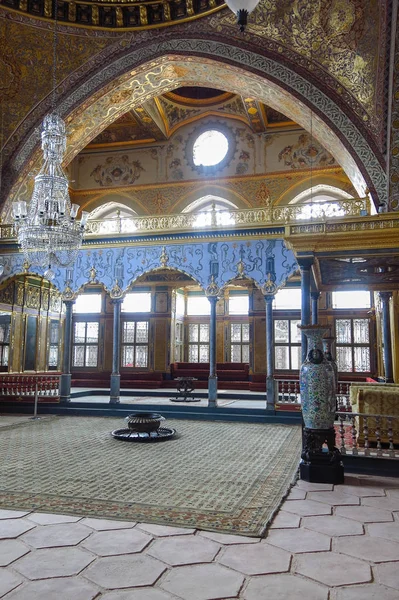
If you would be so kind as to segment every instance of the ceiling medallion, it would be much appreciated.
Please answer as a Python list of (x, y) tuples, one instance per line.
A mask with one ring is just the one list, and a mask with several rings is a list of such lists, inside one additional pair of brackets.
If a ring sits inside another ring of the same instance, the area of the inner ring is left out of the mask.
[[(140, 30), (164, 27), (186, 22), (212, 14), (226, 6), (224, 0), (203, 0), (199, 3), (192, 0), (168, 0), (161, 2), (155, 2), (147, 0), (99, 0), (70, 2), (69, 0), (58, 0), (58, 12), (57, 21), (61, 24), (83, 26), (89, 28), (112, 30)], [(45, 0), (35, 0), (35, 2), (28, 2), (24, 0), (0, 0), (0, 4), (6, 8), (10, 7), (26, 15), (53, 20), (54, 16), (54, 5)]]

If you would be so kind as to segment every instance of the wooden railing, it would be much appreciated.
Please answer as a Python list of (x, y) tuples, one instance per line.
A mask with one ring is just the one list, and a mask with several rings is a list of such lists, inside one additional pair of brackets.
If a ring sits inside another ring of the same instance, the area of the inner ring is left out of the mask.
[(337, 412), (337, 418), (340, 424), (336, 426), (337, 432), (336, 443), (342, 454), (347, 455), (377, 458), (399, 459), (399, 416), (387, 415), (378, 415), (362, 413)]
[(9, 401), (13, 399), (20, 401), (35, 401), (35, 397), (39, 401), (53, 402), (59, 400), (59, 393), (60, 375), (58, 374), (34, 374), (30, 375), (18, 374), (0, 374), (0, 401)]
[[(285, 380), (277, 380), (277, 393), (275, 402), (277, 407), (286, 408), (291, 405), (294, 410), (299, 408), (301, 404), (300, 395), (300, 388), (298, 380)], [(359, 383), (357, 382), (343, 382), (338, 382), (337, 391), (337, 411), (350, 411), (351, 409), (349, 398), (351, 383)]]

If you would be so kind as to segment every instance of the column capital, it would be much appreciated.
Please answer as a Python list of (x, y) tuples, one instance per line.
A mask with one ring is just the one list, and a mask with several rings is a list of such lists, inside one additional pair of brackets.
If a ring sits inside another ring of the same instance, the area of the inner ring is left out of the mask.
[(321, 292), (319, 291), (312, 291), (311, 294), (310, 293), (312, 299), (317, 300), (320, 298)]
[(273, 294), (264, 294), (265, 302), (268, 304), (272, 304), (275, 298), (275, 295)]
[(298, 256), (297, 255), (296, 260), (300, 268), (304, 270), (310, 270), (310, 269), (314, 263), (314, 256), (312, 255), (308, 255), (306, 256)]

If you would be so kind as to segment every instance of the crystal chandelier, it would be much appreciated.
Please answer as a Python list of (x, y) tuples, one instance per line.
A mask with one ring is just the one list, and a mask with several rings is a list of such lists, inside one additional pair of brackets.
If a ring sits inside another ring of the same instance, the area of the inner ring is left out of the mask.
[(68, 181), (61, 165), (66, 146), (65, 122), (56, 114), (51, 112), (44, 119), (41, 137), (44, 162), (40, 171), (35, 178), (34, 189), (32, 197), (28, 207), (26, 201), (18, 201), (13, 203), (13, 217), (15, 221), (19, 243), (26, 259), (30, 265), (49, 266), (45, 274), (49, 278), (54, 276), (50, 265), (65, 267), (75, 262), (77, 254), (82, 242), (83, 235), (89, 213), (84, 211), (79, 222), (75, 221), (80, 205), (70, 203), (68, 188)]
[(25, 259), (30, 264), (48, 268), (44, 274), (49, 280), (53, 279), (55, 275), (51, 268), (52, 265), (64, 267), (74, 264), (81, 244), (89, 212), (82, 211), (80, 223), (75, 220), (80, 206), (70, 202), (67, 178), (62, 168), (62, 162), (66, 146), (66, 131), (65, 122), (56, 112), (57, 62), (57, 32), (58, 0), (54, 1), (54, 19), (52, 84), (52, 111), (44, 118), (41, 135), (43, 155), (43, 165), (35, 178), (33, 194), (29, 205), (24, 201), (13, 202), (12, 212), (20, 245)]

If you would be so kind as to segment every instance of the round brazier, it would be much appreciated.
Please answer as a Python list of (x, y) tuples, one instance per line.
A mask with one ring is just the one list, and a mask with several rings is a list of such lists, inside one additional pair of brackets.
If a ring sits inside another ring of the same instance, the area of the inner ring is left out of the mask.
[(165, 420), (163, 416), (158, 413), (152, 412), (136, 412), (127, 416), (125, 419), (127, 422), (128, 428), (132, 431), (146, 433), (150, 433), (158, 430), (160, 426), (161, 422)]

